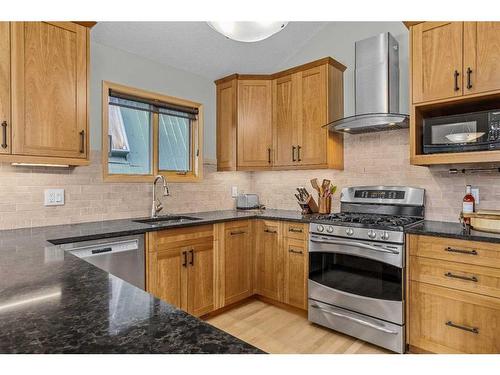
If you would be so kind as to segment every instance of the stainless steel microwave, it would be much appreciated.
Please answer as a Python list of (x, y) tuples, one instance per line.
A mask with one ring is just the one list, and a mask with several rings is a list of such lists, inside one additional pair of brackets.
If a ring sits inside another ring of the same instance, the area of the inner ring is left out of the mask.
[(424, 154), (479, 151), (492, 150), (500, 149), (500, 109), (486, 111), (474, 112), (462, 114), (446, 116), (424, 118), (423, 123), (423, 150)]

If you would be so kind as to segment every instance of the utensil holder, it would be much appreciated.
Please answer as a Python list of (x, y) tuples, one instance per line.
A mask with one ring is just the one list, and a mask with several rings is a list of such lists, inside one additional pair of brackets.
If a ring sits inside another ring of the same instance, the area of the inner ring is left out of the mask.
[(320, 214), (329, 214), (331, 211), (331, 196), (327, 197), (322, 197), (320, 196), (318, 200), (319, 204), (318, 205)]

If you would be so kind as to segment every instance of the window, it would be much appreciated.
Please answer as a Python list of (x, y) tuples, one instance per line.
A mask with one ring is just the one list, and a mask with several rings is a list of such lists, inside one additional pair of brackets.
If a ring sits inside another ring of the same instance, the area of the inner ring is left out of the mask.
[(103, 81), (103, 169), (104, 179), (114, 181), (152, 181), (155, 174), (166, 175), (169, 181), (195, 181), (201, 179), (201, 163), (202, 105), (197, 103), (131, 88)]

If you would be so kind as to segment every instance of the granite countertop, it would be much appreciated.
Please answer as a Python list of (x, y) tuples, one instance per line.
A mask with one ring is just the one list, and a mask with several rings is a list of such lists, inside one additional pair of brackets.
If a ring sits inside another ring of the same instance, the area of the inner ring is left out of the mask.
[(480, 241), (496, 243), (500, 243), (500, 234), (497, 234), (480, 231), (472, 230), (469, 233), (464, 231), (462, 225), (459, 223), (448, 222), (432, 221), (425, 221), (415, 225), (405, 230), (406, 233), (452, 238), (475, 241)]
[(188, 226), (258, 217), (265, 218), (307, 222), (307, 218), (294, 211), (266, 210), (262, 211), (219, 211), (188, 214), (202, 219), (194, 222), (153, 226), (134, 222), (130, 219), (26, 229), (0, 231), (0, 353), (263, 353), (260, 350), (154, 297), (148, 293), (64, 251), (57, 245), (63, 243), (144, 233), (150, 231), (182, 226)]

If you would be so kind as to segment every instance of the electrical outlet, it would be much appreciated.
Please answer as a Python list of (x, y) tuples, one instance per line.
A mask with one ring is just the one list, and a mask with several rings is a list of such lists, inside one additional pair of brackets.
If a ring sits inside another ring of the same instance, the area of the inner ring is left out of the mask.
[(64, 189), (45, 189), (44, 192), (44, 204), (45, 206), (49, 206), (64, 205), (65, 201), (64, 196)]
[(475, 204), (478, 205), (479, 203), (479, 188), (471, 188), (471, 193), (474, 198)]
[(237, 186), (232, 186), (231, 190), (231, 194), (232, 198), (236, 198), (238, 195), (238, 190)]

